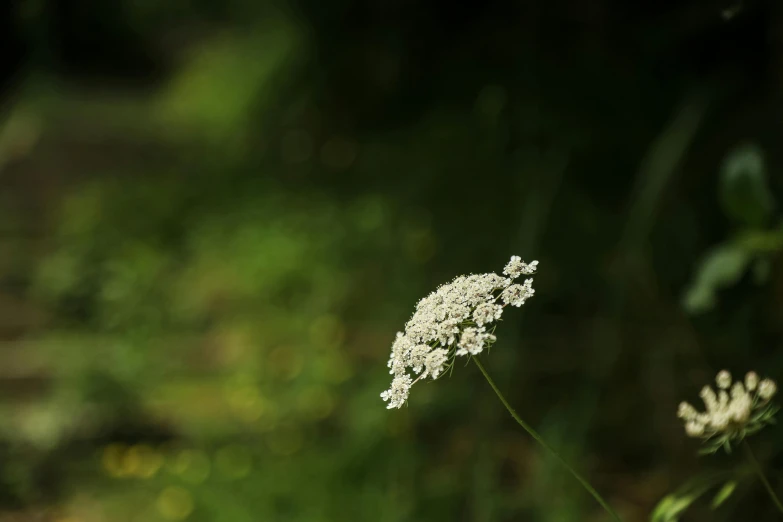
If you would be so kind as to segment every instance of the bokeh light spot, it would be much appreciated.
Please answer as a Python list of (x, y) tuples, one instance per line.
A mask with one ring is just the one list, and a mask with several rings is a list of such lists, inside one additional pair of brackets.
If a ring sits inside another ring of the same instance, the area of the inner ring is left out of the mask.
[(250, 452), (246, 447), (239, 445), (230, 445), (219, 449), (215, 456), (215, 467), (217, 472), (225, 478), (232, 479), (237, 479), (242, 478), (248, 475), (252, 468), (252, 456)]
[(172, 520), (182, 520), (188, 517), (192, 513), (194, 506), (192, 495), (188, 491), (181, 487), (171, 486), (163, 490), (158, 497), (156, 504), (158, 510), (161, 515), (167, 519)]
[(159, 470), (163, 463), (163, 458), (161, 454), (152, 448), (146, 445), (137, 445), (129, 449), (128, 453), (134, 455), (138, 463), (135, 469), (136, 475), (142, 478), (152, 478)]
[(122, 444), (109, 444), (103, 449), (102, 456), (102, 464), (106, 472), (111, 476), (116, 478), (126, 476), (125, 471), (124, 462), (123, 462), (126, 450), (126, 446)]
[(200, 483), (207, 479), (211, 470), (211, 463), (209, 457), (203, 452), (199, 450), (188, 449), (180, 452), (176, 460), (175, 469), (177, 473), (182, 479), (192, 483)]

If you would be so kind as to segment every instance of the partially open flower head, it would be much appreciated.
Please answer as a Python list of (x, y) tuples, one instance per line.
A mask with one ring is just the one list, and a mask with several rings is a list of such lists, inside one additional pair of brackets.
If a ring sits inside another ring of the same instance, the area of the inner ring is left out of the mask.
[(399, 332), (393, 344), (388, 366), (393, 377), (391, 388), (381, 394), (382, 399), (388, 402), (387, 408), (400, 408), (407, 400), (411, 386), (420, 380), (428, 377), (435, 379), (453, 368), (455, 357), (476, 355), (489, 348), (497, 339), (493, 333), (496, 322), (500, 320), (504, 309), (508, 305), (520, 307), (534, 294), (533, 279), (526, 279), (523, 284), (515, 284), (514, 280), (521, 276), (535, 273), (538, 262), (525, 263), (517, 256), (513, 256), (503, 271), (506, 277), (491, 273), (456, 277), (451, 283), (443, 285), (419, 302), (411, 319), (407, 322), (404, 332)]
[(717, 392), (707, 385), (699, 392), (707, 410), (700, 412), (686, 401), (679, 405), (677, 415), (684, 421), (686, 434), (691, 437), (703, 438), (705, 445), (701, 453), (713, 453), (722, 447), (730, 453), (732, 443), (738, 443), (745, 437), (761, 430), (765, 425), (775, 423), (774, 416), (779, 407), (771, 402), (777, 390), (775, 382), (769, 379), (760, 380), (755, 372), (749, 372), (743, 381), (732, 382), (732, 378), (728, 371), (723, 370), (716, 376)]

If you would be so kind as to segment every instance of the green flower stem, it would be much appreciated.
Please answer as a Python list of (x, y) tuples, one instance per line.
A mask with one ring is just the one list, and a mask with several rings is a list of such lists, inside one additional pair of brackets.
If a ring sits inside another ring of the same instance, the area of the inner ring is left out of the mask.
[(742, 445), (751, 464), (776, 506), (779, 512), (783, 513), (783, 505), (766, 477), (761, 466), (752, 451), (746, 439)]
[(532, 437), (565, 467), (576, 479), (593, 497), (614, 520), (621, 522), (623, 521), (619, 516), (590, 484), (585, 478), (584, 478), (561, 457), (559, 453), (552, 448), (535, 430), (524, 421), (520, 417), (510, 405), (487, 372), (483, 365), (477, 357), (473, 356), (472, 358), (502, 403), (517, 423)]

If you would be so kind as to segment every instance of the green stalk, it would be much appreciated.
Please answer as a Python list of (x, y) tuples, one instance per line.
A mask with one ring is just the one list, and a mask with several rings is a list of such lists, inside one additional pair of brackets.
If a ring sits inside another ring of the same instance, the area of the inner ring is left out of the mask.
[(483, 365), (477, 357), (473, 356), (472, 358), (502, 403), (517, 423), (534, 439), (568, 470), (573, 476), (592, 496), (612, 518), (618, 522), (623, 522), (619, 516), (590, 484), (587, 480), (580, 475), (573, 467), (566, 462), (560, 454), (556, 451), (530, 426), (524, 421), (520, 417), (510, 405), (487, 372)]
[(762, 482), (765, 488), (779, 511), (783, 514), (783, 505), (766, 477), (760, 464), (753, 453), (746, 439), (742, 444), (749, 461)]

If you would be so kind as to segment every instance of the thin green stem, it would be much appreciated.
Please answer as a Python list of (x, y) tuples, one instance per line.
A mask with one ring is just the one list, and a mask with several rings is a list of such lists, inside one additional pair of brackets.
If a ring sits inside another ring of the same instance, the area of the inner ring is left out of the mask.
[(744, 448), (749, 461), (766, 489), (777, 508), (783, 514), (783, 505), (766, 477), (760, 464), (756, 458), (746, 439), (742, 444)]
[(619, 516), (590, 484), (585, 478), (584, 478), (553, 448), (530, 426), (524, 421), (520, 417), (508, 402), (493, 380), (489, 375), (483, 365), (477, 357), (473, 356), (473, 360), (492, 388), (502, 403), (517, 423), (569, 471), (574, 477), (593, 497), (614, 520), (621, 522), (623, 521)]

